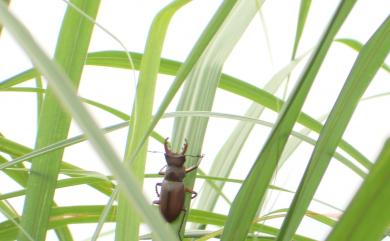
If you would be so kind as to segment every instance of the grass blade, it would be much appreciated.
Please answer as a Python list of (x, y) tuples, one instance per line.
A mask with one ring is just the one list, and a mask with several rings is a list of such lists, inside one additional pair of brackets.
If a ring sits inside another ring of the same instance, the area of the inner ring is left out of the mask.
[(300, 112), (307, 95), (334, 37), (352, 8), (356, 1), (343, 1), (340, 4), (334, 16), (325, 33), (307, 66), (296, 87), (284, 107), (278, 119), (276, 126), (272, 131), (262, 150), (254, 164), (244, 183), (240, 189), (236, 197), (230, 210), (227, 222), (226, 221), (224, 232), (221, 240), (243, 240), (246, 236), (256, 213), (266, 191), (284, 147)]
[[(217, 154), (210, 169), (209, 176), (228, 177), (245, 142), (255, 123), (249, 123), (246, 121), (242, 121), (237, 124), (235, 128), (223, 146)], [(206, 183), (204, 184), (203, 189), (198, 202), (202, 210), (208, 211), (212, 211), (217, 201), (219, 194), (215, 192), (215, 188), (222, 189), (225, 183), (221, 182), (215, 182), (213, 187)], [(275, 74), (267, 84), (265, 85), (264, 90), (274, 94), (284, 80), (293, 70), (303, 58), (304, 56), (292, 62)], [(258, 103), (253, 103), (244, 115), (248, 117), (258, 119), (264, 110), (264, 107), (257, 104)]]
[[(249, 99), (274, 111), (280, 111), (280, 107), (285, 103), (280, 99), (262, 89), (259, 88), (246, 82), (225, 74), (222, 74), (221, 79), (219, 84), (219, 88)], [(86, 63), (96, 65), (123, 68), (127, 68), (127, 59), (125, 54), (117, 51), (109, 51), (105, 52), (101, 52), (91, 53)], [(360, 164), (368, 169), (372, 166), (371, 161), (356, 149), (344, 140), (342, 140), (339, 145), (340, 148), (357, 160)], [(321, 131), (323, 125), (318, 121), (304, 113), (301, 113), (298, 118), (298, 122), (303, 125), (318, 133)], [(162, 59), (161, 63), (160, 72), (164, 74), (175, 75), (180, 67), (180, 63), (179, 62), (166, 59)], [(132, 53), (136, 69), (139, 68), (139, 62), (142, 56), (142, 55), (136, 53)]]
[[(358, 52), (360, 52), (361, 48), (362, 48), (363, 44), (356, 40), (352, 39), (342, 38), (344, 39), (336, 39), (335, 41), (343, 44)], [(381, 67), (389, 73), (390, 73), (390, 66), (385, 63), (383, 63)]]
[[(280, 107), (285, 103), (280, 99), (265, 91), (255, 86), (226, 74), (222, 74), (219, 88), (230, 92), (251, 100), (272, 110), (276, 111), (280, 111)], [(129, 68), (128, 59), (125, 53), (118, 51), (106, 51), (102, 52), (91, 53), (87, 59), (87, 64), (102, 66), (122, 68)], [(355, 159), (363, 166), (368, 169), (372, 166), (371, 161), (350, 144), (344, 140), (340, 140), (339, 147)], [(0, 89), (6, 89), (16, 84), (21, 83), (29, 79), (34, 78), (36, 70), (32, 69), (3, 81), (0, 85)], [(323, 125), (318, 121), (304, 113), (301, 113), (298, 118), (298, 122), (303, 125), (318, 133), (322, 130)], [(160, 73), (164, 74), (175, 75), (180, 67), (181, 63), (179, 62), (167, 59), (161, 59)], [(139, 69), (142, 54), (136, 53), (130, 53), (134, 61), (135, 68)]]
[(390, 139), (388, 139), (383, 148), (382, 151), (372, 169), (342, 217), (326, 240), (329, 241), (348, 240), (353, 241), (382, 240), (384, 234), (390, 223), (390, 184), (389, 180), (390, 164)]
[(236, 4), (237, 0), (225, 0), (220, 6), (196, 43), (183, 65), (179, 69), (177, 73), (174, 81), (170, 87), (165, 97), (159, 107), (150, 125), (148, 130), (145, 134), (136, 150), (133, 155), (134, 156), (130, 159), (134, 159), (152, 131), (164, 113), (170, 103), (188, 75), (192, 70), (210, 43), (221, 27), (225, 20)]
[[(177, 111), (211, 111), (223, 66), (227, 58), (255, 15), (258, 9), (261, 5), (263, 1), (237, 1), (235, 8), (231, 11), (218, 31), (210, 41), (209, 45), (202, 55), (199, 60), (190, 73), (187, 78), (177, 107)], [(176, 118), (172, 135), (172, 147), (174, 151), (179, 151), (184, 140), (187, 139), (189, 144), (187, 152), (193, 155), (200, 155), (201, 150), (208, 122), (208, 118), (189, 117)], [(186, 217), (186, 213), (182, 213), (173, 224), (176, 230), (181, 233), (182, 238), (184, 231), (181, 227), (185, 227)], [(196, 171), (187, 174), (184, 180), (185, 186), (191, 189), (194, 184)], [(199, 157), (186, 157), (186, 167), (197, 165), (199, 161)], [(191, 202), (188, 194), (184, 206), (187, 211)]]
[(291, 60), (295, 59), (299, 44), (304, 28), (306, 21), (310, 8), (311, 4), (311, 0), (301, 0), (299, 14), (297, 26), (294, 43)]
[[(21, 225), (35, 240), (45, 240), (49, 214), (52, 206), (56, 182), (62, 158), (63, 149), (60, 150), (43, 155), (36, 159), (32, 160), (31, 174), (29, 178), (21, 223)], [(92, 33), (93, 25), (81, 18), (74, 10), (68, 9), (65, 15), (56, 49), (55, 58), (69, 76), (76, 89), (79, 83), (87, 52), (90, 39)], [(36, 148), (39, 148), (63, 139), (67, 137), (71, 119), (69, 115), (63, 111), (50, 85), (42, 105), (42, 111), (40, 114)], [(91, 15), (96, 16), (100, 1), (89, 2), (84, 0), (73, 1)], [(22, 233), (18, 240), (26, 240), (26, 236)], [(47, 165), (47, 160), (51, 160), (51, 165)]]
[(330, 153), (334, 153), (339, 142), (361, 97), (371, 82), (375, 74), (381, 66), (390, 50), (390, 18), (389, 16), (367, 43), (361, 50), (359, 55), (352, 69), (322, 130), (319, 139), (311, 156), (309, 163), (290, 208), (290, 210), (284, 222), (279, 235), (278, 240), (291, 240), (291, 235), (293, 235), (298, 226), (314, 195), (331, 159)]
[(13, 16), (9, 12), (0, 0), (0, 20), (13, 36), (18, 43), (24, 49), (35, 65), (50, 82), (50, 84), (63, 104), (75, 119), (81, 128), (85, 132), (95, 149), (107, 166), (109, 170), (113, 173), (126, 192), (129, 200), (137, 209), (139, 214), (150, 226), (156, 234), (156, 240), (177, 240), (176, 236), (169, 227), (165, 223), (158, 214), (156, 210), (152, 209), (143, 195), (141, 190), (132, 174), (125, 170), (119, 159), (110, 145), (99, 130), (98, 126), (82, 105), (75, 94), (69, 79), (57, 65), (48, 58), (38, 46), (24, 26)]
[[(154, 19), (151, 27), (145, 49), (145, 53), (142, 59), (139, 78), (136, 90), (136, 95), (130, 121), (130, 126), (128, 134), (124, 160), (125, 165), (132, 171), (142, 186), (145, 169), (148, 142), (145, 143), (136, 158), (130, 160), (132, 156), (146, 132), (152, 119), (152, 113), (157, 76), (159, 72), (161, 53), (167, 30), (172, 17), (182, 7), (190, 1), (188, 0), (177, 0), (172, 2), (161, 10)], [(140, 221), (135, 214), (137, 210), (129, 206), (125, 196), (120, 191), (118, 202), (117, 222), (116, 227), (115, 240), (120, 241), (133, 240), (137, 240), (139, 235), (139, 229)]]

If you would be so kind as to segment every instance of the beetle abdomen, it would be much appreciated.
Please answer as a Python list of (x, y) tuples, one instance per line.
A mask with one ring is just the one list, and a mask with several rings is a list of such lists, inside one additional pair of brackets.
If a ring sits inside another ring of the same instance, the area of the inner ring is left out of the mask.
[(163, 182), (161, 187), (160, 204), (159, 202), (160, 210), (166, 221), (171, 222), (175, 220), (179, 215), (183, 208), (185, 193), (184, 185), (182, 182), (164, 181)]

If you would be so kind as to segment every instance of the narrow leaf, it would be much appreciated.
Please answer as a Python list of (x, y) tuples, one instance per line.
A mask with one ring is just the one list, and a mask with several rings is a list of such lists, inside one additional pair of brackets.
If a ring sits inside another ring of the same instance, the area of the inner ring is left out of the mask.
[[(175, 0), (161, 10), (154, 19), (150, 30), (140, 68), (140, 72), (138, 82), (136, 89), (136, 96), (133, 107), (128, 134), (124, 160), (125, 165), (132, 171), (142, 186), (144, 176), (148, 142), (145, 143), (136, 158), (131, 160), (132, 156), (146, 132), (152, 119), (152, 113), (157, 76), (159, 71), (161, 54), (166, 33), (171, 19), (178, 10), (191, 0)], [(135, 214), (137, 212), (128, 203), (125, 195), (119, 192), (116, 232), (115, 239), (118, 241), (134, 240), (138, 239), (140, 221)]]
[[(63, 149), (61, 149), (32, 160), (31, 173), (27, 187), (27, 191), (22, 216), (21, 225), (36, 241), (45, 240), (49, 214), (52, 207), (55, 188), (58, 174), (62, 159)], [(55, 58), (69, 76), (72, 81), (73, 87), (78, 87), (92, 32), (93, 25), (79, 16), (79, 14), (72, 9), (67, 9), (63, 22), (58, 40), (55, 54)], [(49, 86), (42, 106), (42, 110), (39, 116), (39, 123), (36, 144), (37, 148), (43, 147), (67, 137), (71, 119), (69, 115), (63, 111), (50, 85)], [(92, 16), (96, 16), (100, 1), (74, 0), (75, 4), (79, 6)], [(27, 240), (25, 235), (21, 234), (19, 241)], [(50, 159), (50, 165), (46, 164)]]
[(301, 0), (297, 26), (295, 37), (294, 45), (291, 60), (295, 59), (298, 48), (300, 41), (304, 28), (306, 21), (310, 8), (311, 4), (311, 0)]
[[(356, 40), (352, 39), (343, 38), (341, 39), (336, 39), (335, 41), (343, 44), (358, 52), (360, 52), (361, 48), (362, 48), (363, 44)], [(381, 67), (389, 73), (390, 73), (390, 66), (385, 63), (383, 63)]]
[(389, 180), (390, 166), (390, 139), (388, 139), (383, 148), (382, 151), (372, 169), (348, 207), (341, 219), (336, 225), (329, 236), (325, 241), (333, 241), (346, 240), (353, 241), (382, 240), (383, 237), (390, 224), (390, 184)]
[(272, 131), (263, 148), (251, 169), (244, 183), (240, 189), (234, 201), (229, 213), (228, 219), (225, 225), (224, 232), (221, 240), (243, 240), (247, 234), (253, 220), (269, 184), (285, 145), (300, 112), (304, 102), (335, 35), (348, 15), (353, 6), (356, 1), (342, 1), (339, 6), (337, 11), (327, 29), (312, 57), (308, 63), (296, 87), (282, 110), (275, 127)]
[(361, 97), (371, 82), (375, 74), (381, 66), (390, 50), (390, 16), (386, 20), (374, 34), (362, 49), (350, 73), (326, 122), (311, 156), (310, 160), (286, 218), (283, 223), (278, 239), (286, 241), (291, 239), (303, 217), (303, 216), (309, 205), (331, 160), (331, 155), (335, 150), (344, 132)]
[[(211, 111), (222, 71), (223, 65), (236, 44), (239, 40), (256, 14), (258, 9), (262, 5), (262, 1), (250, 1), (240, 0), (236, 2), (236, 7), (231, 11), (218, 31), (210, 41), (208, 48), (206, 49), (186, 79), (186, 81), (177, 107), (177, 111)], [(173, 129), (172, 138), (172, 147), (174, 151), (178, 151), (181, 147), (184, 139), (187, 139), (189, 144), (187, 152), (193, 155), (201, 155), (201, 150), (205, 135), (208, 122), (208, 118), (189, 117), (176, 118)], [(182, 213), (173, 224), (178, 231), (181, 232), (181, 237), (184, 233), (184, 229), (180, 227), (185, 225), (186, 219), (186, 213)], [(184, 182), (186, 187), (192, 189), (195, 181), (196, 169), (192, 172), (187, 174)], [(199, 164), (199, 158), (187, 157), (185, 163), (187, 167)], [(187, 195), (184, 206), (184, 209), (188, 210), (190, 205), (190, 195)]]

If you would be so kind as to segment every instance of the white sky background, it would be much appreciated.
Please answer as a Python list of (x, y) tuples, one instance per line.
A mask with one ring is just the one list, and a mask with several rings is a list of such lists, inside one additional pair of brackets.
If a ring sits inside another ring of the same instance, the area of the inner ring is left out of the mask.
[[(269, 36), (270, 49), (268, 49), (260, 15), (256, 16), (224, 66), (224, 72), (260, 87), (264, 86), (274, 73), (289, 63), (295, 32), (295, 27), (299, 6), (299, 1), (268, 0), (263, 7), (264, 18)], [(108, 29), (123, 42), (130, 51), (143, 52), (149, 27), (154, 16), (168, 2), (153, 0), (134, 1), (122, 0), (102, 1), (97, 21)], [(378, 99), (363, 101), (356, 110), (345, 134), (344, 138), (371, 160), (375, 159), (385, 139), (390, 136), (389, 95)], [(330, 111), (356, 57), (356, 52), (336, 42), (332, 47), (318, 76), (303, 109), (307, 113), (317, 118)], [(170, 25), (163, 50), (163, 57), (180, 61), (184, 61), (195, 42), (221, 1), (195, 0), (177, 12)], [(133, 95), (134, 80), (132, 71), (86, 66), (84, 71), (80, 88), (80, 95), (117, 108), (129, 114)], [(18, 16), (48, 53), (53, 54), (60, 25), (66, 5), (62, 0), (12, 0), (11, 10)], [(33, 94), (9, 92), (0, 92), (0, 107), (2, 115), (0, 119), (0, 132), (8, 138), (32, 147), (34, 146), (36, 126), (36, 99)], [(390, 12), (390, 0), (360, 0), (356, 5), (352, 13), (338, 34), (337, 38), (352, 38), (364, 43), (382, 22)], [(360, 179), (336, 161), (332, 161), (330, 167), (315, 198), (331, 203), (340, 208), (345, 208), (356, 188), (360, 183)], [(314, 47), (339, 1), (313, 1), (311, 10), (297, 56)], [(0, 41), (0, 81), (23, 71), (31, 67), (31, 63), (4, 29)], [(209, 124), (203, 150), (206, 156), (201, 165), (202, 169), (207, 170), (216, 153), (234, 128), (236, 121), (221, 119), (211, 119)], [(290, 189), (295, 189), (312, 151), (312, 146), (303, 144), (279, 173), (276, 183)], [(232, 174), (233, 178), (245, 178), (248, 169), (258, 153), (259, 138), (264, 141), (270, 129), (262, 126), (257, 126), (247, 142), (239, 159), (240, 167), (235, 169)], [(107, 173), (103, 165), (86, 142), (66, 149), (65, 160), (87, 169)], [(72, 205), (89, 204), (93, 202), (104, 204), (107, 200), (101, 195), (81, 187), (62, 189), (56, 192), (56, 199), (60, 205)], [(251, 102), (222, 91), (218, 91), (213, 111), (243, 115)], [(95, 28), (89, 51), (112, 50), (122, 50), (119, 45), (100, 29)], [(364, 96), (369, 96), (390, 91), (389, 74), (380, 70)], [(304, 221), (299, 232), (315, 238), (322, 239), (328, 230), (317, 224)], [(148, 173), (156, 173), (165, 163), (161, 154), (150, 154), (147, 169)], [(90, 108), (102, 127), (118, 123), (120, 120), (98, 110)], [(160, 76), (158, 82), (156, 103), (160, 103), (173, 78), (166, 76)], [(118, 152), (123, 153), (126, 130), (121, 130), (108, 135)], [(1, 193), (18, 190), (18, 186), (0, 175), (0, 189)], [(164, 119), (156, 129), (164, 136), (170, 136), (173, 119)], [(76, 229), (80, 239), (89, 237), (93, 233), (93, 225), (79, 225)], [(292, 197), (281, 195), (276, 203), (271, 201), (268, 208), (284, 208)], [(151, 201), (155, 198), (154, 185), (158, 178), (146, 181), (145, 190)], [(162, 151), (162, 146), (151, 140), (149, 150)], [(276, 115), (268, 110), (262, 118), (274, 122)], [(221, 202), (217, 211), (226, 214), (228, 210), (226, 203)], [(22, 199), (14, 199), (17, 208), (22, 208)], [(70, 137), (78, 134), (79, 130), (73, 125)], [(226, 185), (231, 190), (237, 190), (238, 185)], [(174, 111), (177, 106), (173, 102), (168, 111)], [(329, 211), (322, 207), (311, 205), (318, 210)], [(34, 86), (34, 82), (30, 81), (22, 86)], [(295, 73), (299, 73), (303, 66), (302, 63)], [(233, 198), (235, 192), (230, 192), (229, 197)], [(199, 181), (195, 189), (200, 190)], [(283, 90), (277, 95), (283, 97)], [(47, 240), (53, 240), (51, 233)], [(293, 81), (298, 77), (294, 74)]]

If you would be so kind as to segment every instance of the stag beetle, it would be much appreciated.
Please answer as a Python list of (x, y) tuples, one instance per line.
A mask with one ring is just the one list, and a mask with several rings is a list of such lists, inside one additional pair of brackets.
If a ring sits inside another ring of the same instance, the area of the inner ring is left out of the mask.
[[(186, 160), (185, 156), (188, 146), (187, 140), (186, 139), (181, 153), (175, 153), (170, 150), (168, 146), (168, 138), (166, 138), (164, 143), (165, 153), (165, 158), (167, 163), (166, 172), (162, 171), (165, 167), (165, 166), (159, 171), (159, 175), (164, 175), (164, 179), (162, 183), (157, 183), (155, 187), (157, 195), (160, 199), (153, 201), (153, 204), (158, 204), (160, 211), (164, 217), (167, 222), (172, 222), (179, 216), (181, 211), (187, 211), (183, 208), (185, 199), (185, 192), (191, 193), (191, 200), (197, 196), (197, 193), (190, 189), (185, 187), (183, 181), (186, 174), (196, 169), (198, 165), (185, 169), (184, 164)], [(161, 188), (161, 193), (158, 192), (158, 186), (162, 187)]]

